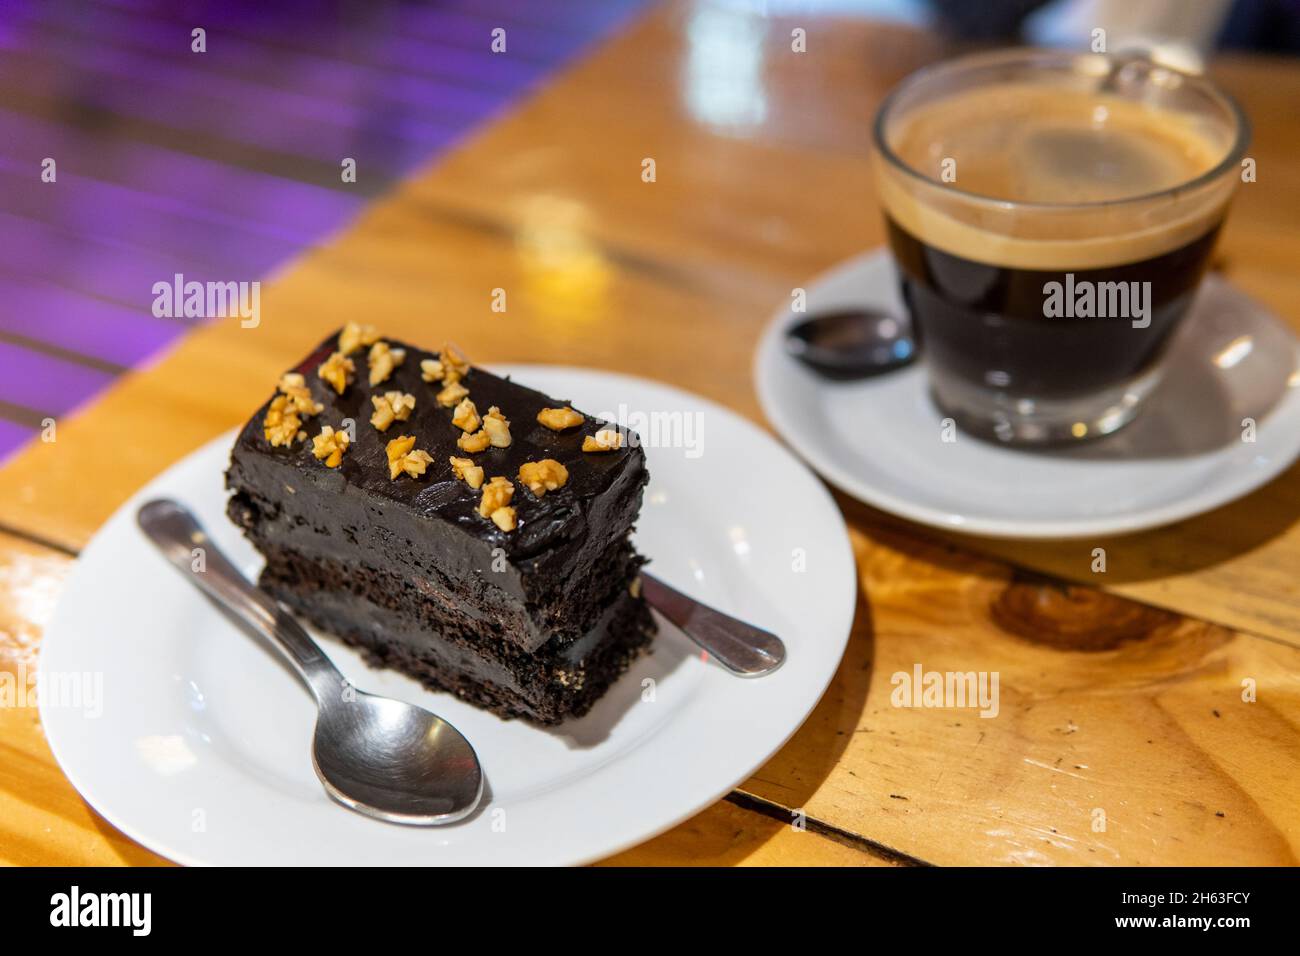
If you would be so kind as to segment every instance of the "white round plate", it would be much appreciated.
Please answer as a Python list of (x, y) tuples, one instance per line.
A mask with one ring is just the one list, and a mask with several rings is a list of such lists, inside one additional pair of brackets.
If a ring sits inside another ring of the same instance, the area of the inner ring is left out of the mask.
[[(1125, 429), (1092, 443), (1047, 452), (1003, 448), (956, 430), (954, 440), (945, 442), (943, 417), (930, 399), (923, 362), (874, 378), (849, 383), (825, 381), (788, 354), (783, 346), (786, 328), (815, 311), (850, 306), (873, 306), (904, 315), (892, 258), (879, 249), (855, 258), (816, 279), (807, 289), (807, 314), (778, 313), (765, 331), (755, 359), (756, 386), (765, 414), (783, 438), (829, 482), (861, 501), (904, 518), (951, 530), (1012, 538), (1064, 538), (1137, 531), (1191, 517), (1241, 497), (1287, 469), (1300, 451), (1300, 344), (1282, 323), (1217, 276), (1209, 276), (1170, 348), (1165, 379), (1139, 417)], [(1245, 418), (1255, 420), (1254, 442), (1243, 440)]]
[[(778, 443), (730, 411), (689, 393), (644, 380), (575, 368), (520, 366), (496, 370), (597, 414), (624, 412), (635, 430), (638, 413), (658, 414), (661, 422), (693, 420), (694, 431), (663, 427), (645, 439), (651, 477), (635, 539), (657, 575), (691, 595), (779, 634), (788, 645), (788, 661), (773, 675), (747, 680), (730, 676), (665, 623), (647, 655), (616, 683), (588, 716), (551, 730), (503, 720), (389, 671), (370, 670), (352, 649), (322, 637), (328, 655), (358, 688), (415, 702), (452, 721), (476, 747), (488, 784), (482, 811), (464, 822), (436, 829), (385, 824), (346, 810), (325, 796), (309, 761), (315, 708), (307, 692), (273, 655), (228, 621), (156, 553), (136, 528), (135, 511), (144, 500), (169, 495), (192, 507), (215, 540), (251, 575), (260, 558), (224, 516), (223, 475), (234, 433), (221, 437), (169, 468), (120, 509), (83, 552), (44, 638), (40, 666), (43, 679), (102, 683), (102, 695), (41, 694), (41, 717), (55, 757), (82, 796), (115, 827), (161, 855), (186, 864), (428, 865), (575, 864), (601, 858), (652, 837), (710, 805), (763, 764), (799, 727), (831, 681), (846, 644), (855, 607), (855, 566), (842, 518), (825, 488)], [(807, 571), (794, 570), (800, 548)]]

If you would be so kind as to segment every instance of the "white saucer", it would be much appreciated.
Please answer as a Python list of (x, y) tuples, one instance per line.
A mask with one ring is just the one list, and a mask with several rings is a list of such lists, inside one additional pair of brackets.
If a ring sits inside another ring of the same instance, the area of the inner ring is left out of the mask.
[[(780, 311), (769, 324), (755, 357), (756, 386), (765, 414), (785, 440), (833, 485), (866, 503), (911, 520), (941, 528), (1000, 537), (1053, 538), (1131, 532), (1191, 517), (1243, 496), (1284, 471), (1300, 453), (1300, 346), (1288, 328), (1221, 278), (1210, 275), (1171, 347), (1165, 380), (1136, 421), (1114, 435), (1076, 448), (1046, 452), (1005, 449), (957, 431), (955, 441), (943, 442), (942, 416), (930, 399), (921, 363), (877, 378), (848, 383), (826, 382), (785, 352), (784, 329), (807, 315)], [(879, 249), (852, 259), (818, 278), (807, 288), (807, 314), (836, 307), (872, 305), (903, 314), (893, 263), (887, 253)], [(1242, 441), (1245, 418), (1256, 420), (1255, 442)]]
[(477, 748), (489, 788), (480, 814), (443, 829), (389, 825), (346, 811), (323, 793), (308, 756), (315, 708), (305, 689), (263, 648), (224, 618), (143, 539), (134, 516), (144, 499), (170, 495), (193, 508), (214, 538), (248, 573), (257, 570), (258, 556), (225, 517), (222, 479), (234, 433), (223, 436), (174, 465), (125, 504), (85, 548), (44, 638), (40, 666), (44, 679), (102, 678), (102, 710), (41, 694), (41, 719), (57, 760), (76, 788), (99, 813), (132, 838), (172, 860), (193, 864), (573, 864), (600, 858), (645, 840), (708, 806), (758, 769), (798, 728), (832, 679), (848, 638), (856, 597), (854, 562), (842, 518), (823, 486), (778, 443), (728, 410), (689, 393), (639, 379), (580, 369), (522, 366), (499, 370), (594, 413), (627, 410), (701, 415), (700, 455), (681, 447), (646, 447), (652, 476), (635, 539), (656, 573), (683, 591), (780, 634), (788, 645), (788, 662), (770, 677), (738, 680), (707, 660), (681, 635), (664, 624), (650, 654), (620, 679), (588, 716), (550, 731), (493, 716), (388, 671), (370, 670), (351, 649), (322, 638), (328, 655), (359, 688), (419, 703), (452, 721)]

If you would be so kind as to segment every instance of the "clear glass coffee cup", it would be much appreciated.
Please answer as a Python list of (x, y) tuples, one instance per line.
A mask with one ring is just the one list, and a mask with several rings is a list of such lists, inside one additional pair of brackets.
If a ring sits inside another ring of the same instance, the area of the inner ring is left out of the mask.
[(902, 82), (881, 105), (874, 126), (877, 181), (891, 247), (938, 408), (969, 433), (1007, 444), (1068, 444), (1110, 434), (1132, 420), (1159, 383), (1162, 358), (1199, 285), (1243, 167), (1250, 126), (1237, 103), (1207, 80), (1139, 59), (1117, 60), (1104, 55), (1025, 49), (964, 57), (921, 70)]

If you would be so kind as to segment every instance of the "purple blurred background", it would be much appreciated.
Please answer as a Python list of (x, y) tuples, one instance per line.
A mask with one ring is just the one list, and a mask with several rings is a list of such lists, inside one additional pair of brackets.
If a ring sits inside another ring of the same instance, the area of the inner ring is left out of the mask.
[[(6, 0), (0, 8), (0, 462), (37, 433), (44, 418), (64, 416), (185, 333), (196, 320), (154, 317), (152, 285), (180, 273), (199, 282), (256, 280), (346, 224), (365, 204), (519, 98), (571, 58), (624, 22), (646, 0), (444, 0), (440, 2), (146, 2), (142, 0), (85, 0), (73, 3)], [(339, 165), (345, 156), (357, 160), (358, 182), (342, 183)], [(506, 29), (507, 55), (491, 53), (492, 30)], [(193, 28), (206, 30), (206, 53), (191, 52)], [(56, 161), (56, 182), (40, 179), (46, 157)]]

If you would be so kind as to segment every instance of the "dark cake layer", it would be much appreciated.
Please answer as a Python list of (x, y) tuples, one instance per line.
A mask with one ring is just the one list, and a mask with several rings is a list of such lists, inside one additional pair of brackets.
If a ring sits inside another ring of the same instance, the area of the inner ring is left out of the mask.
[[(504, 602), (479, 578), (471, 582), (448, 580), (434, 567), (416, 576), (396, 574), (390, 569), (319, 554), (298, 552), (281, 544), (252, 539), (268, 561), (262, 576), (264, 584), (273, 576), (311, 582), (320, 589), (349, 592), (406, 615), (434, 631), (449, 628), (481, 634), (485, 643), (495, 643), (517, 626), (536, 627), (513, 602)], [(561, 618), (533, 652), (572, 644), (595, 628), (608, 605), (631, 587), (644, 561), (626, 540), (615, 542), (584, 580), (584, 600), (567, 605)], [(516, 639), (508, 642), (519, 655), (528, 654)]]
[(637, 556), (627, 536), (613, 540), (603, 552), (583, 555), (563, 581), (550, 589), (540, 583), (532, 589), (540, 597), (537, 604), (523, 602), (496, 585), (496, 579), (511, 572), (506, 559), (493, 560), (470, 575), (449, 575), (444, 565), (415, 554), (400, 562), (386, 561), (372, 549), (339, 547), (336, 534), (296, 531), (307, 528), (308, 517), (298, 512), (295, 499), (279, 509), (275, 520), (264, 520), (264, 512), (253, 506), (248, 496), (237, 493), (228, 503), (228, 514), (270, 563), (273, 555), (292, 552), (298, 564), (312, 561), (327, 562), (356, 569), (361, 582), (376, 565), (384, 567), (388, 578), (411, 586), (399, 589), (408, 608), (418, 614), (421, 605), (428, 604), (496, 634), (508, 634), (521, 649), (536, 648), (549, 641), (574, 639), (590, 630), (615, 592), (628, 587), (644, 560)]
[(291, 552), (271, 550), (260, 583), (268, 592), (319, 627), (364, 650), (372, 666), (388, 667), (409, 675), (431, 689), (444, 690), (503, 717), (522, 717), (547, 725), (585, 714), (650, 640), (654, 626), (644, 602), (632, 596), (624, 583), (641, 561), (629, 548), (620, 566), (607, 576), (617, 590), (604, 596), (600, 614), (587, 632), (568, 640), (556, 638), (530, 653), (486, 631), (474, 615), (423, 599), (416, 584), (372, 568), (360, 568), (325, 559), (309, 559)]

